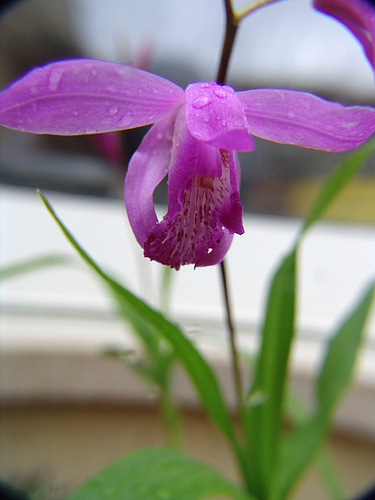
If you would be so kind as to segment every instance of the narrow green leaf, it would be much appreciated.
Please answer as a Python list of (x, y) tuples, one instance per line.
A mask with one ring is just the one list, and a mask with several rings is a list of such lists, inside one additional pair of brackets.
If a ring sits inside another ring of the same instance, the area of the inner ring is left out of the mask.
[(316, 387), (318, 407), (320, 415), (328, 416), (335, 406), (342, 394), (349, 384), (351, 379), (354, 363), (362, 340), (365, 323), (372, 303), (375, 287), (375, 281), (368, 288), (356, 307), (338, 330), (333, 336), (328, 345), (325, 358), (322, 364), (322, 368), (318, 378)]
[(249, 423), (248, 436), (254, 482), (254, 491), (261, 496), (267, 497), (267, 492), (271, 485), (270, 478), (273, 477), (282, 417), (282, 405), (289, 354), (294, 331), (295, 287), (296, 252), (294, 249), (283, 261), (275, 275), (271, 286), (268, 299), (264, 325), (262, 331), (262, 345), (256, 366), (254, 383), (248, 397), (248, 407), (247, 412)]
[(350, 381), (353, 368), (363, 334), (366, 320), (368, 316), (375, 291), (375, 283), (372, 283), (355, 308), (349, 315), (333, 336), (331, 341), (327, 347), (327, 352), (317, 382), (317, 406), (315, 412), (293, 431), (283, 438), (282, 448), (276, 475), (274, 479), (272, 500), (283, 500), (287, 494), (298, 478), (301, 473), (317, 453), (331, 422), (331, 415), (344, 391), (347, 387)]
[(45, 197), (39, 192), (40, 197), (48, 210), (68, 240), (82, 258), (88, 265), (112, 291), (121, 311), (136, 330), (142, 326), (142, 324), (155, 330), (158, 334), (172, 345), (176, 356), (191, 378), (203, 405), (209, 415), (231, 442), (235, 449), (237, 449), (232, 422), (228, 409), (225, 404), (218, 381), (210, 366), (192, 343), (175, 324), (170, 322), (160, 313), (149, 306), (107, 275), (89, 256), (79, 244), (59, 218)]
[(301, 234), (307, 231), (322, 215), (342, 190), (368, 158), (375, 150), (375, 141), (370, 141), (366, 146), (359, 148), (353, 153), (348, 156), (331, 174), (328, 178), (314, 202), (306, 218)]
[(205, 464), (179, 453), (164, 448), (150, 448), (137, 451), (117, 460), (87, 482), (71, 495), (68, 500), (182, 500), (196, 500), (214, 498), (242, 500), (253, 500), (240, 487), (223, 476), (213, 468)]
[(14, 263), (0, 268), (0, 280), (5, 279), (11, 278), (16, 276), (42, 269), (43, 268), (59, 265), (65, 265), (72, 264), (76, 261), (70, 257), (65, 255), (57, 254), (48, 254)]

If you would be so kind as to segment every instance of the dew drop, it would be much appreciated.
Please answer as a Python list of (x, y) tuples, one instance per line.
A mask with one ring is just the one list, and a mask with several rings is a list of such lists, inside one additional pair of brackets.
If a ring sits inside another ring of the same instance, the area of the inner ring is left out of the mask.
[(78, 116), (78, 110), (77, 112), (76, 110), (72, 112), (73, 116)]
[(215, 88), (214, 92), (217, 97), (221, 98), (225, 98), (227, 97), (227, 93), (226, 92), (223, 88), (220, 87), (216, 89)]
[(208, 87), (210, 86), (208, 82), (202, 82), (204, 83), (200, 83), (202, 84), (200, 85), (202, 89), (210, 88)]
[(210, 120), (208, 115), (205, 115), (204, 118), (203, 118), (206, 123), (208, 123)]
[(225, 127), (227, 126), (227, 120), (223, 119), (221, 122), (222, 126)]
[(124, 76), (126, 73), (126, 68), (121, 67), (117, 67), (115, 70), (118, 75), (120, 76)]
[(157, 135), (158, 140), (162, 140), (163, 138), (163, 134), (160, 132), (158, 132)]
[(130, 113), (126, 113), (119, 119), (118, 124), (120, 127), (124, 127), (125, 128), (130, 126), (134, 120), (133, 115)]
[(58, 87), (64, 73), (64, 69), (62, 68), (58, 68), (59, 67), (52, 69), (52, 70), (49, 76), (49, 90), (53, 92), (57, 90)]
[(88, 134), (95, 134), (96, 132), (97, 131), (93, 128), (87, 127), (85, 133)]
[(208, 105), (212, 103), (211, 99), (208, 96), (204, 95), (200, 95), (193, 100), (192, 105), (193, 107), (197, 109), (201, 109)]
[(119, 111), (117, 106), (111, 106), (108, 110), (108, 112), (112, 115), (116, 114)]
[(110, 84), (106, 86), (106, 90), (110, 91), (111, 92), (116, 92), (117, 90), (116, 86), (114, 84)]
[(91, 70), (92, 77), (93, 75), (95, 77), (97, 74), (97, 70), (93, 69), (94, 70)]
[(230, 86), (228, 85), (224, 85), (223, 88), (224, 89), (229, 93), (233, 94), (234, 93), (235, 93), (234, 89)]

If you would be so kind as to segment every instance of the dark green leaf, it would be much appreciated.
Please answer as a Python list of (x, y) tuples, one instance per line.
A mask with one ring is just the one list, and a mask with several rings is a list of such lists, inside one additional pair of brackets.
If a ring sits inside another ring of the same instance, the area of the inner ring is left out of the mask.
[(87, 482), (71, 495), (68, 500), (189, 500), (210, 499), (215, 498), (243, 500), (252, 500), (239, 486), (222, 476), (219, 472), (205, 464), (179, 453), (160, 448), (150, 448), (134, 452), (114, 462)]
[(82, 258), (110, 289), (114, 295), (122, 313), (137, 331), (145, 327), (145, 336), (149, 327), (172, 346), (175, 354), (191, 378), (204, 407), (213, 420), (228, 438), (236, 449), (236, 444), (233, 427), (229, 413), (224, 401), (217, 379), (211, 368), (193, 344), (188, 340), (177, 326), (168, 320), (160, 313), (149, 306), (107, 275), (91, 258), (83, 249), (58, 217), (43, 195), (39, 193), (44, 204), (61, 229), (68, 240)]
[(317, 406), (314, 414), (283, 439), (281, 454), (273, 488), (272, 500), (283, 500), (301, 473), (318, 451), (330, 425), (332, 413), (344, 391), (347, 387), (350, 381), (353, 368), (363, 334), (366, 319), (370, 310), (375, 288), (375, 282), (368, 289), (357, 305), (333, 336), (331, 341), (327, 347), (327, 351), (317, 383)]
[(350, 382), (355, 361), (362, 339), (365, 323), (372, 303), (375, 287), (375, 283), (372, 283), (356, 307), (333, 336), (328, 345), (326, 354), (318, 380), (316, 389), (319, 414), (328, 416), (335, 406), (337, 402)]
[(254, 490), (260, 495), (266, 496), (273, 476), (282, 416), (282, 404), (285, 385), (285, 380), (290, 347), (294, 331), (295, 283), (296, 252), (292, 251), (283, 261), (274, 277), (270, 290), (268, 299), (264, 325), (262, 331), (262, 345), (256, 366), (254, 383), (248, 397), (248, 408), (247, 412), (249, 420), (248, 438), (252, 464), (254, 483)]

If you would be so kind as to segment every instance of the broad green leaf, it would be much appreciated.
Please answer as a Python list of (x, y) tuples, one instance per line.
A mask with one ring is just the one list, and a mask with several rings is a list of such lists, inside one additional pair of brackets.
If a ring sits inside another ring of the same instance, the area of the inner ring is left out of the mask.
[(220, 499), (253, 500), (239, 486), (224, 477), (213, 468), (187, 456), (167, 449), (159, 448), (150, 448), (137, 451), (117, 460), (87, 482), (71, 495), (67, 500), (179, 500)]
[(148, 305), (110, 277), (101, 269), (83, 249), (58, 217), (44, 196), (40, 192), (39, 194), (44, 204), (68, 240), (86, 263), (109, 288), (116, 299), (121, 312), (136, 330), (143, 327), (151, 329), (170, 343), (177, 358), (183, 366), (192, 380), (197, 392), (206, 411), (230, 441), (236, 450), (237, 448), (233, 426), (229, 412), (224, 402), (221, 390), (216, 377), (211, 368), (197, 349), (175, 324), (169, 321), (160, 313)]
[(66, 265), (71, 264), (75, 262), (71, 257), (65, 255), (57, 254), (49, 254), (47, 255), (43, 255), (34, 258), (28, 259), (9, 265), (0, 268), (0, 280), (15, 277), (26, 273), (31, 272), (44, 268), (52, 266), (61, 265)]
[(248, 435), (254, 482), (254, 490), (258, 495), (266, 497), (273, 476), (277, 449), (282, 417), (282, 405), (289, 354), (294, 329), (296, 253), (294, 249), (283, 261), (275, 275), (271, 286), (268, 299), (264, 325), (262, 331), (262, 346), (256, 365), (254, 382), (247, 400), (247, 413), (249, 421)]
[(353, 177), (364, 163), (375, 150), (375, 141), (370, 141), (366, 146), (359, 148), (353, 153), (352, 153), (335, 169), (324, 184), (321, 190), (310, 209), (305, 221), (301, 234), (307, 231), (323, 214), (329, 206), (335, 199), (345, 186)]
[(331, 341), (327, 347), (327, 351), (317, 382), (317, 398), (315, 412), (293, 431), (283, 438), (279, 464), (273, 487), (272, 500), (283, 500), (302, 472), (319, 450), (331, 422), (331, 415), (344, 391), (349, 384), (355, 361), (362, 338), (367, 317), (370, 310), (375, 290), (375, 282), (367, 290), (353, 311), (349, 315), (333, 336)]

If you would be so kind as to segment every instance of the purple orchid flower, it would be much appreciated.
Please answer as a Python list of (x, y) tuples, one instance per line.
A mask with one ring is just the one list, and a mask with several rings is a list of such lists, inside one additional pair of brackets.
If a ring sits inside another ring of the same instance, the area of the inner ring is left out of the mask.
[[(239, 200), (240, 169), (236, 151), (251, 151), (254, 147), (252, 135), (277, 142), (330, 151), (342, 151), (354, 148), (363, 143), (375, 130), (375, 109), (361, 106), (349, 107), (327, 101), (307, 93), (288, 90), (264, 89), (235, 92), (231, 87), (210, 82), (193, 83), (184, 90), (166, 79), (132, 67), (96, 60), (81, 59), (57, 62), (33, 70), (0, 94), (0, 125), (27, 132), (66, 135), (92, 134), (127, 129), (154, 123), (131, 159), (125, 181), (125, 201), (129, 219), (137, 240), (144, 249), (145, 256), (176, 269), (185, 264), (193, 263), (197, 266), (206, 266), (221, 262), (230, 246), (234, 233), (243, 234), (242, 207)], [(156, 187), (168, 173), (168, 211), (162, 220), (158, 221), (153, 202), (153, 193)]]
[(367, 58), (374, 69), (375, 69), (375, 0), (313, 0), (314, 7), (321, 12), (331, 16), (335, 18), (347, 27), (361, 43)]

